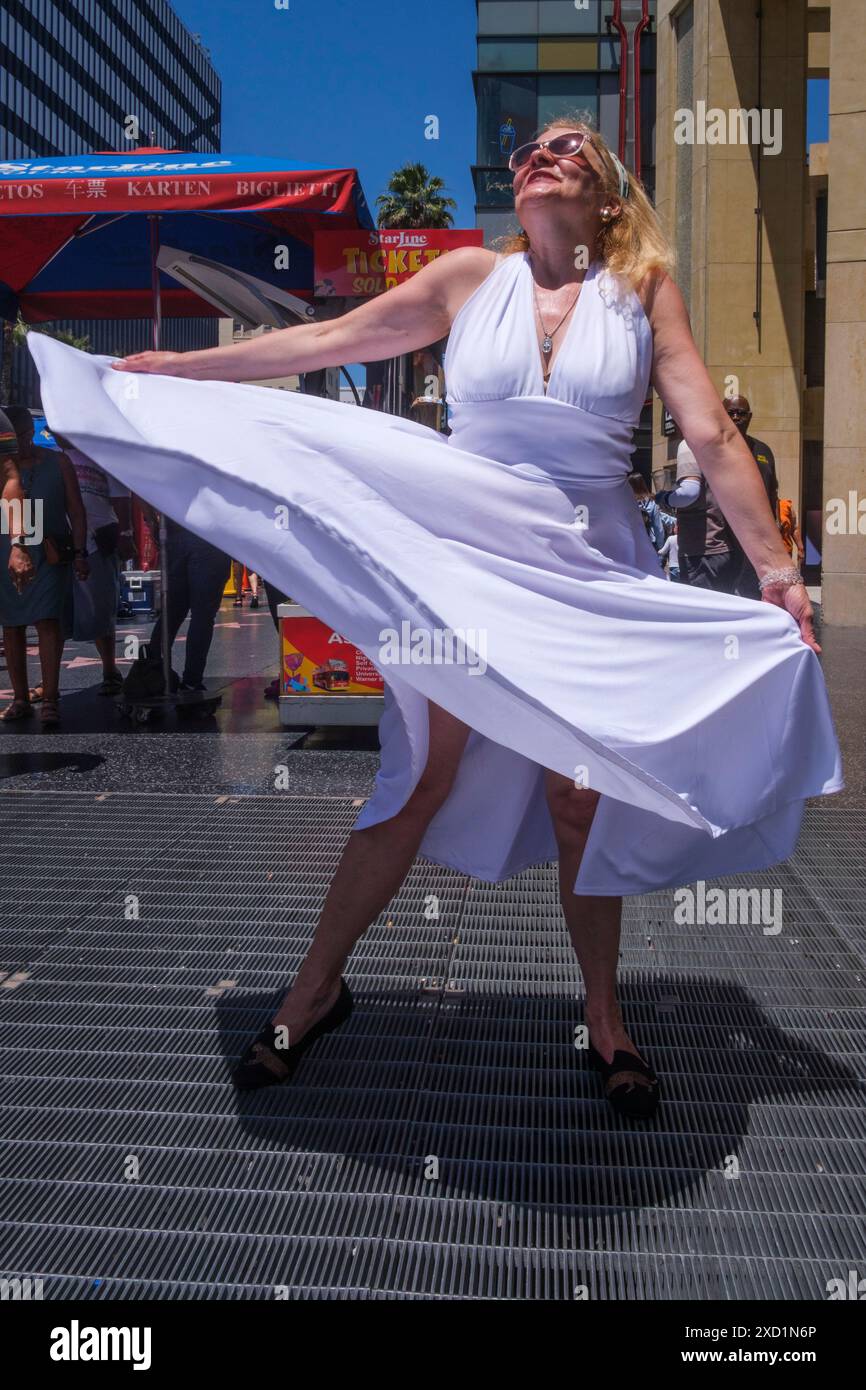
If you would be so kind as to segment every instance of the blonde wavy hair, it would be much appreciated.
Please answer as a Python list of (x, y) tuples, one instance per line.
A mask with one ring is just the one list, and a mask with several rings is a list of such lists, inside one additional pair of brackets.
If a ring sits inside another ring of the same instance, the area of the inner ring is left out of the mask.
[[(620, 215), (601, 226), (595, 251), (611, 274), (623, 275), (635, 289), (650, 274), (671, 273), (675, 263), (674, 252), (647, 194), (639, 180), (628, 170), (629, 192), (626, 198), (619, 197), (619, 177), (608, 145), (585, 111), (576, 111), (556, 118), (538, 130), (536, 139), (555, 129), (586, 130), (603, 164), (602, 189), (605, 195), (615, 198), (621, 205)], [(522, 229), (519, 234), (497, 238), (491, 245), (501, 254), (507, 255), (530, 250), (530, 239)]]

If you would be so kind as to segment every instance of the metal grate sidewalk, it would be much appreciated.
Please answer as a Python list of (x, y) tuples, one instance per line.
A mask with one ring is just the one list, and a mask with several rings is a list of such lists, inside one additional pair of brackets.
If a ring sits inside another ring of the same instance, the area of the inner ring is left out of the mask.
[[(485, 885), (420, 861), (388, 911), (359, 943), (348, 968), (357, 1008), (347, 1027), (317, 1044), (292, 1086), (239, 1098), (226, 1081), (231, 1063), (267, 1016), (300, 961), (341, 846), (357, 812), (348, 801), (8, 792), (0, 796), (0, 1068), (3, 1084), (1, 1274), (43, 1278), (46, 1298), (271, 1298), (279, 1285), (296, 1298), (551, 1298), (652, 1299), (824, 1299), (826, 1283), (862, 1263), (866, 1156), (863, 1073), (866, 954), (865, 812), (810, 810), (796, 860), (744, 885), (782, 890), (783, 930), (768, 936), (759, 924), (677, 926), (671, 893), (627, 900), (621, 974), (625, 1018), (665, 1079), (665, 1104), (654, 1126), (627, 1126), (610, 1113), (573, 1042), (580, 979), (559, 911), (553, 868), (533, 869), (504, 885)], [(431, 893), (438, 897), (439, 919), (424, 916)], [(138, 899), (138, 919), (126, 920), (131, 894)]]

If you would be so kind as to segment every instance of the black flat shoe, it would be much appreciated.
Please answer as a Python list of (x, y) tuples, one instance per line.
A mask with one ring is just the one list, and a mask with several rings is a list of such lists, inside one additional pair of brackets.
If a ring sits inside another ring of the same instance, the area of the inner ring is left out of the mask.
[(277, 1029), (269, 1023), (250, 1045), (235, 1069), (232, 1080), (238, 1090), (252, 1090), (283, 1083), (291, 1079), (304, 1055), (320, 1037), (334, 1030), (348, 1019), (353, 1009), (353, 1000), (345, 979), (341, 979), (340, 993), (332, 1009), (307, 1031), (297, 1044), (286, 1047), (277, 1045)]
[(654, 1117), (660, 1101), (660, 1082), (653, 1070), (644, 1060), (632, 1053), (620, 1050), (615, 1052), (611, 1062), (606, 1062), (599, 1052), (590, 1044), (588, 1051), (588, 1060), (593, 1067), (600, 1072), (608, 1101), (617, 1113), (629, 1119), (649, 1120)]

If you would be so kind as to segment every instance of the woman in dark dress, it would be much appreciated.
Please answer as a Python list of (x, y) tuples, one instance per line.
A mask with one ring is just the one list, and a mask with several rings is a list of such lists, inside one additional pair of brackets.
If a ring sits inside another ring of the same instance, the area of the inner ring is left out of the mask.
[[(59, 673), (64, 640), (62, 623), (73, 569), (80, 580), (87, 577), (85, 512), (74, 470), (66, 456), (33, 444), (33, 418), (25, 407), (7, 407), (6, 414), (17, 436), (17, 469), (27, 507), (17, 527), (6, 527), (0, 535), (0, 614), (13, 699), (0, 716), (3, 722), (14, 722), (32, 717), (34, 711), (29, 692), (26, 646), (27, 626), (34, 625), (37, 634), (43, 689), (41, 720), (44, 727), (59, 723)], [(15, 543), (25, 548), (32, 558), (33, 577), (18, 586), (9, 571), (10, 550)], [(74, 559), (51, 563), (52, 551), (71, 539)]]

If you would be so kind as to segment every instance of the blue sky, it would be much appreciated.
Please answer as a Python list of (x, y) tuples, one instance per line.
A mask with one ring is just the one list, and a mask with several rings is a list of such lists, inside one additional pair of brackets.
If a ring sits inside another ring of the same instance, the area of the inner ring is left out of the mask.
[[(470, 169), (474, 156), (476, 109), (470, 73), (475, 63), (475, 5), (472, 0), (289, 0), (289, 9), (277, 9), (273, 0), (172, 0), (174, 10), (191, 31), (200, 34), (223, 81), (223, 149), (315, 164), (357, 168), (374, 217), (376, 196), (383, 191), (393, 170), (408, 161), (420, 161), (444, 180), (457, 205), (456, 226), (474, 226), (474, 200)], [(827, 139), (828, 81), (815, 80), (808, 83), (807, 142)], [(424, 139), (424, 119), (431, 114), (439, 117), (439, 140)]]
[(829, 140), (829, 79), (810, 79), (807, 84), (807, 145)]
[[(375, 197), (384, 190), (392, 171), (408, 161), (420, 161), (446, 182), (448, 195), (456, 199), (455, 226), (474, 226), (474, 200), (470, 169), (474, 157), (475, 104), (471, 73), (475, 60), (475, 5), (472, 0), (290, 0), (289, 10), (276, 10), (273, 0), (171, 0), (182, 23), (201, 36), (223, 81), (223, 150), (287, 158), (297, 168), (305, 163), (356, 168), (375, 219)], [(431, 114), (439, 117), (439, 140), (424, 139), (424, 121)]]
[[(223, 81), (222, 142), (224, 152), (286, 158), (288, 163), (357, 168), (374, 220), (376, 196), (384, 191), (392, 171), (409, 161), (419, 161), (445, 181), (447, 194), (456, 200), (455, 226), (474, 226), (474, 197), (470, 169), (475, 153), (476, 108), (471, 73), (475, 63), (476, 8), (473, 0), (289, 0), (289, 10), (277, 9), (273, 0), (171, 0), (180, 19), (206, 46)], [(807, 142), (827, 138), (828, 82), (821, 80), (808, 82)], [(432, 114), (439, 118), (439, 140), (425, 139), (425, 119)]]

